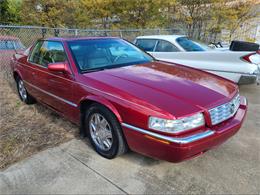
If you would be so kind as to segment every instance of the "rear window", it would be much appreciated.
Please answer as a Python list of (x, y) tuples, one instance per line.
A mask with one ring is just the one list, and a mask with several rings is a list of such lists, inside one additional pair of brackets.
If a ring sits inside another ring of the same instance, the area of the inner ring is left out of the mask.
[(176, 41), (184, 50), (189, 51), (204, 51), (206, 50), (191, 40), (186, 37), (179, 37), (181, 38), (177, 38)]
[(151, 39), (137, 39), (135, 44), (140, 48), (144, 50), (145, 51), (150, 52), (154, 51), (155, 46), (157, 42), (157, 40)]

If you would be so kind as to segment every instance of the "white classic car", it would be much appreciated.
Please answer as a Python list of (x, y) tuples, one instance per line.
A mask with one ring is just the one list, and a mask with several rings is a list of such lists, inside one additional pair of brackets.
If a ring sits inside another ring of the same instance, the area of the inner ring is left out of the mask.
[(140, 36), (135, 39), (134, 43), (140, 48), (146, 51), (159, 60), (182, 64), (185, 65), (204, 70), (231, 80), (236, 83), (241, 84), (249, 84), (259, 82), (260, 74), (260, 55), (259, 51), (255, 52), (221, 51), (212, 49), (208, 49), (201, 45), (189, 39), (183, 35), (155, 35), (153, 36)]

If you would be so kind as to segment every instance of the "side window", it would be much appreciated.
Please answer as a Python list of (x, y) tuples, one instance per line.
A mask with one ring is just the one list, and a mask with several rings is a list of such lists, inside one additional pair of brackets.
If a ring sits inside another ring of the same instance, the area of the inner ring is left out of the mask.
[(136, 43), (137, 46), (145, 51), (150, 52), (154, 51), (155, 46), (157, 42), (157, 40), (153, 39), (138, 39), (137, 38)]
[(47, 47), (47, 51), (48, 49), (50, 59), (48, 59), (49, 61), (49, 63), (64, 62), (67, 60), (66, 54), (62, 44), (61, 42), (55, 42), (49, 41)]
[(66, 61), (66, 55), (63, 46), (60, 42), (54, 41), (45, 41), (40, 45), (38, 47), (38, 42), (37, 44), (33, 50), (31, 55), (30, 57), (30, 61), (37, 64), (47, 67), (47, 66), (49, 63), (62, 62)]
[(29, 61), (36, 64), (39, 64), (40, 54), (40, 49), (43, 43), (43, 41), (38, 41), (32, 50), (31, 54), (29, 58)]
[(178, 48), (171, 43), (167, 41), (161, 40), (160, 39), (156, 47), (155, 51), (158, 52), (178, 52), (179, 50)]
[(183, 48), (187, 51), (205, 51), (205, 49), (204, 49), (198, 44), (197, 44), (191, 40), (186, 37), (180, 37), (176, 39), (177, 43)]

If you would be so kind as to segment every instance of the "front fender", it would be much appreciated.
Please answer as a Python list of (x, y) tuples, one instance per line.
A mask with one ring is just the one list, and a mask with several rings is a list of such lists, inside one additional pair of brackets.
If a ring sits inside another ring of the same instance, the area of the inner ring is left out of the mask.
[(14, 67), (13, 72), (13, 78), (16, 79), (15, 77), (16, 75), (19, 76), (23, 81), (24, 79), (19, 69), (18, 69)]
[(93, 101), (98, 103), (101, 104), (106, 107), (115, 114), (115, 115), (120, 123), (122, 123), (123, 122), (121, 117), (117, 109), (116, 108), (111, 102), (104, 98), (99, 96), (91, 95), (90, 95), (83, 97), (80, 101), (80, 102), (79, 106), (82, 102), (87, 101)]

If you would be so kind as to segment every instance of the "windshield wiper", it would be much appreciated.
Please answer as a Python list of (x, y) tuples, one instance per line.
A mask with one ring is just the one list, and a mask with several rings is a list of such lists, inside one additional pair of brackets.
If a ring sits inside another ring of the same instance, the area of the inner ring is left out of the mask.
[(101, 68), (94, 68), (85, 70), (81, 70), (82, 73), (87, 73), (101, 71), (108, 69), (104, 67), (99, 67)]
[(105, 67), (94, 68), (85, 70), (81, 70), (82, 73), (87, 73), (101, 71), (110, 69), (117, 68), (124, 66), (126, 66), (126, 64), (118, 64), (114, 65), (110, 65)]
[[(147, 63), (149, 61), (145, 62), (147, 61), (135, 61), (137, 62), (133, 62), (121, 64), (114, 64), (103, 67), (89, 69), (83, 70), (81, 70), (81, 73), (87, 73), (101, 71), (110, 69), (119, 68), (126, 66), (134, 65), (139, 64)], [(154, 58), (153, 57), (153, 61), (160, 61), (158, 60)]]

